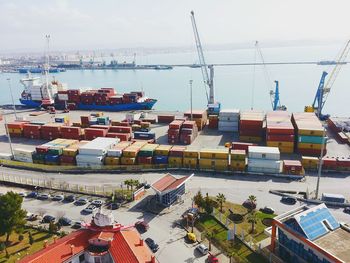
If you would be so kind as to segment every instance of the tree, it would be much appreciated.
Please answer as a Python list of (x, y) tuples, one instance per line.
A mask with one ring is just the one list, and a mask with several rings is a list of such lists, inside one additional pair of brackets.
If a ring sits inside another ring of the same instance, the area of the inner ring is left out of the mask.
[(205, 198), (204, 201), (204, 208), (207, 214), (211, 214), (213, 211), (213, 205), (212, 201), (209, 197), (208, 193), (207, 193)]
[(212, 232), (210, 231), (205, 233), (207, 234), (205, 235), (209, 242), (209, 251), (211, 251), (211, 245), (213, 238), (214, 240), (215, 234)]
[(221, 193), (217, 193), (219, 194), (216, 196), (217, 201), (220, 205), (220, 211), (223, 212), (223, 204), (225, 203), (226, 199), (225, 195)]
[(127, 190), (129, 190), (129, 186), (130, 187), (132, 183), (130, 182), (133, 180), (130, 179), (128, 179), (124, 181), (124, 184), (127, 186)]
[(204, 201), (201, 191), (199, 190), (195, 196), (193, 198), (194, 203), (199, 209), (203, 207)]
[(55, 223), (51, 221), (49, 224), (49, 229), (48, 229), (50, 234), (56, 233), (58, 231), (58, 227)]
[(257, 204), (257, 200), (256, 196), (252, 195), (251, 194), (248, 198), (248, 200), (250, 204), (250, 209), (251, 211), (255, 209)]
[(29, 242), (30, 246), (31, 245), (35, 242), (34, 241), (31, 231), (30, 230), (28, 235), (30, 236), (28, 236)]
[(255, 225), (257, 222), (257, 216), (255, 211), (251, 211), (253, 212), (250, 212), (247, 219), (248, 223), (251, 223), (251, 233), (254, 233), (255, 229)]
[(1, 213), (0, 220), (0, 235), (6, 234), (6, 245), (9, 241), (9, 237), (13, 231), (19, 232), (23, 229), (26, 222), (25, 218), (26, 216), (26, 211), (21, 208), (22, 202), (23, 202), (23, 198), (17, 194), (11, 191), (0, 197), (0, 209)]

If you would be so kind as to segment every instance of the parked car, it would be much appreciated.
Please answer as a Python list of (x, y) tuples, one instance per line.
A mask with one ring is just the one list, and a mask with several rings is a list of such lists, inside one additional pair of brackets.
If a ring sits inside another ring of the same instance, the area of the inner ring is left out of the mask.
[(58, 220), (58, 224), (62, 226), (68, 226), (72, 224), (72, 220), (70, 220), (70, 219), (66, 217), (63, 217)]
[(50, 198), (50, 194), (42, 193), (40, 194), (38, 194), (37, 199), (40, 200), (48, 200)]
[(27, 194), (23, 192), (18, 193), (18, 195), (22, 197), (23, 197), (23, 198), (27, 196)]
[(268, 214), (274, 214), (275, 210), (273, 208), (269, 207), (264, 206), (266, 207), (260, 209), (261, 212)]
[(80, 229), (82, 226), (82, 222), (80, 221), (75, 221), (72, 225), (71, 227), (74, 229)]
[(102, 200), (94, 200), (90, 203), (93, 205), (97, 207), (101, 207), (104, 203), (104, 201)]
[(28, 196), (25, 197), (30, 198), (37, 198), (38, 194), (37, 192), (32, 192), (26, 195)]
[(146, 232), (149, 228), (149, 224), (147, 222), (143, 221), (139, 221), (135, 223), (135, 228), (141, 233), (142, 233)]
[(56, 195), (52, 197), (52, 200), (55, 201), (63, 201), (64, 199), (64, 195)]
[(343, 212), (346, 213), (350, 214), (350, 207), (345, 207), (347, 208), (344, 208)]
[(88, 203), (88, 199), (84, 198), (80, 198), (78, 199), (73, 203), (76, 205), (80, 205), (78, 206), (84, 205)]
[(121, 203), (111, 203), (107, 205), (107, 209), (114, 210), (118, 209), (118, 207), (119, 209), (121, 205), (119, 204)]
[(149, 247), (154, 254), (157, 250), (158, 252), (159, 246), (152, 238), (146, 238), (145, 241), (146, 243)]
[(295, 197), (284, 196), (281, 198), (281, 202), (283, 203), (292, 205), (296, 204), (297, 200)]
[(82, 210), (82, 212), (86, 214), (91, 214), (96, 208), (97, 210), (97, 207), (93, 205), (89, 205), (89, 206)]
[(42, 220), (42, 223), (47, 223), (54, 222), (55, 221), (55, 217), (50, 215), (45, 215)]
[(63, 201), (65, 202), (69, 202), (70, 203), (75, 201), (76, 199), (77, 198), (73, 195), (67, 195), (69, 196), (65, 196)]
[(38, 215), (30, 213), (28, 214), (26, 219), (28, 220), (26, 221), (36, 221), (38, 219)]
[(141, 188), (142, 186), (146, 189), (148, 189), (152, 186), (150, 184), (146, 183), (142, 183), (140, 184)]
[(219, 259), (213, 255), (209, 254), (208, 257), (208, 263), (219, 263)]
[(202, 255), (206, 255), (207, 254), (209, 250), (208, 249), (204, 244), (201, 244), (196, 247), (196, 248)]

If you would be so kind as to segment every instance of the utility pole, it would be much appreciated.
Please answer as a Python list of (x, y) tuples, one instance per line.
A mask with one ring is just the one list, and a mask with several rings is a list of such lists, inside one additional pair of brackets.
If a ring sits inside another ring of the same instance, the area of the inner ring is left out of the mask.
[(192, 85), (193, 81), (192, 78), (189, 82), (190, 86), (190, 104), (191, 118), (191, 122), (193, 119), (193, 107), (192, 92)]
[(15, 105), (14, 100), (12, 89), (11, 83), (11, 79), (9, 78), (7, 78), (8, 83), (11, 97), (12, 101), (13, 108), (14, 112), (16, 121), (17, 119), (17, 114)]
[(14, 156), (14, 154), (12, 144), (11, 138), (8, 130), (7, 123), (7, 119), (5, 114), (3, 111), (3, 115), (5, 126), (6, 134), (8, 138), (10, 149), (12, 156)]
[(321, 155), (319, 160), (318, 173), (317, 183), (316, 188), (315, 199), (318, 199), (319, 191), (319, 187), (321, 175), (322, 168), (323, 162), (323, 154), (325, 146), (325, 141), (326, 129), (324, 125), (323, 130), (323, 134), (321, 150)]

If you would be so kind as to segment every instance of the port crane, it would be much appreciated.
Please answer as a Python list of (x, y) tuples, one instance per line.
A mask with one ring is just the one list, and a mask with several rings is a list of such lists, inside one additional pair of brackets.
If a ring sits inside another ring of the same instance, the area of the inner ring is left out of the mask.
[[(279, 81), (275, 80), (274, 83), (275, 83), (275, 87), (274, 91), (272, 88), (269, 92), (271, 101), (272, 109), (274, 111), (278, 111), (278, 110), (282, 111), (286, 111), (287, 109), (288, 108), (284, 105), (281, 105), (280, 99), (279, 86)], [(256, 50), (258, 53), (260, 57), (262, 64), (264, 68), (266, 81), (269, 86), (271, 82), (271, 81), (269, 76), (264, 58), (258, 42), (257, 40), (255, 43)]]
[(326, 71), (323, 71), (317, 90), (312, 106), (305, 106), (305, 112), (315, 112), (320, 120), (324, 120), (328, 119), (329, 115), (323, 115), (322, 111), (331, 89), (341, 69), (342, 65), (346, 64), (345, 61), (349, 53), (350, 49), (350, 40), (348, 40), (345, 45), (340, 54), (337, 60), (335, 66), (330, 74), (330, 76), (326, 82), (325, 80), (328, 74)]
[[(196, 47), (199, 59), (199, 63), (201, 70), (203, 78), (206, 93), (208, 105), (207, 104), (208, 110), (208, 114), (218, 114), (220, 110), (221, 106), (221, 104), (220, 103), (215, 101), (214, 92), (214, 86), (213, 82), (214, 76), (214, 69), (213, 65), (207, 65), (205, 61), (203, 50), (196, 23), (195, 17), (193, 11), (191, 11), (191, 20), (195, 39)], [(209, 96), (208, 93), (208, 88), (209, 90)], [(209, 73), (208, 71), (209, 68)]]

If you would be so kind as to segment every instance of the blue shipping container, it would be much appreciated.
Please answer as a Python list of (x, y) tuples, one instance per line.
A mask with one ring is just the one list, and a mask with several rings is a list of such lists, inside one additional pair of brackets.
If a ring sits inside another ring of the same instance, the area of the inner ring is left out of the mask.
[(53, 155), (47, 154), (45, 157), (45, 162), (56, 163), (60, 162), (59, 161), (59, 155)]
[(137, 139), (155, 139), (155, 133), (153, 132), (145, 132), (135, 131), (134, 134), (134, 138)]
[(168, 164), (168, 156), (154, 156), (153, 159), (154, 163), (157, 164)]

